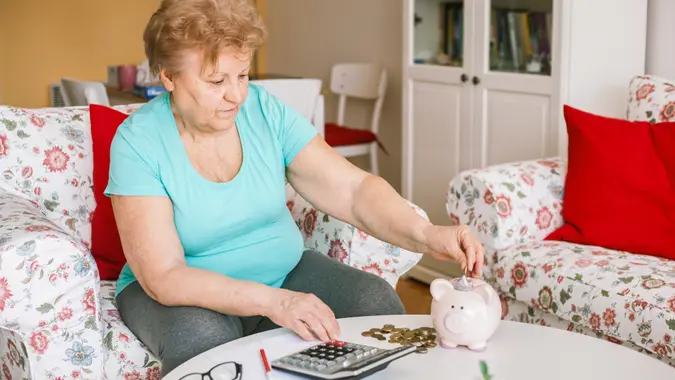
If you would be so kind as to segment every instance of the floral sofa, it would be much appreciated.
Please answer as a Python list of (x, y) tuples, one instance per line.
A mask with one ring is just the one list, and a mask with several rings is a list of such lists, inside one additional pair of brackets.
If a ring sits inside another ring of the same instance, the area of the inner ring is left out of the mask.
[[(590, 335), (624, 345), (675, 366), (675, 261), (607, 249), (597, 246), (587, 246), (543, 239), (563, 224), (562, 216), (565, 169), (565, 160), (558, 157), (496, 165), (482, 169), (465, 171), (450, 181), (447, 197), (447, 210), (452, 220), (470, 225), (486, 247), (487, 257), (485, 277), (501, 295), (504, 319), (545, 325)], [(654, 76), (639, 76), (630, 81), (627, 119), (637, 121), (675, 121), (675, 83)]]
[[(88, 107), (29, 109), (0, 106), (0, 379), (159, 379), (160, 364), (122, 322), (114, 300), (115, 282), (100, 280), (96, 264), (90, 251), (92, 213), (96, 206), (92, 188), (93, 159)], [(315, 209), (287, 186), (287, 205), (305, 238), (306, 247), (315, 249), (345, 264), (376, 274), (395, 286), (398, 278), (418, 262), (421, 256), (384, 243)], [(114, 107), (126, 113), (133, 112), (139, 105)], [(422, 215), (427, 217), (423, 211), (411, 204)]]

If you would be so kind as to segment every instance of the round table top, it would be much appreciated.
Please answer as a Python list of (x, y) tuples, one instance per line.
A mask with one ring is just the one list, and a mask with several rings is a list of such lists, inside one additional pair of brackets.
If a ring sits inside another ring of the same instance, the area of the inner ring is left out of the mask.
[[(675, 379), (675, 369), (647, 355), (607, 341), (581, 334), (544, 326), (506, 321), (502, 321), (483, 352), (473, 352), (464, 347), (449, 349), (438, 346), (423, 354), (414, 353), (393, 361), (386, 369), (372, 375), (368, 379), (431, 379), (482, 380), (480, 362), (485, 360), (493, 380), (540, 380), (567, 379), (584, 380), (611, 379), (615, 380), (643, 378), (656, 379)], [(246, 337), (212, 349), (188, 361), (171, 372), (165, 379), (173, 380), (192, 372), (205, 372), (218, 363), (233, 360), (243, 364), (243, 380), (266, 378), (259, 351), (263, 347), (270, 361), (290, 353), (305, 349), (320, 342), (305, 342), (288, 329), (277, 329)], [(398, 315), (339, 319), (341, 340), (384, 348), (392, 348), (398, 345), (360, 335), (363, 331), (389, 324), (407, 328), (433, 327), (431, 317), (427, 315)], [(274, 380), (300, 378), (275, 370)]]

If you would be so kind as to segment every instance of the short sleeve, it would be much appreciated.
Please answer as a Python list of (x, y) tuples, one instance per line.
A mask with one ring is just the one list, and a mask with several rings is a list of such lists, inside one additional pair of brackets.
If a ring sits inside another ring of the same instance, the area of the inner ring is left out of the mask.
[(261, 88), (257, 87), (258, 94), (263, 112), (271, 126), (275, 132), (282, 148), (285, 166), (289, 166), (298, 153), (311, 141), (318, 132), (308, 119), (297, 111), (284, 103), (276, 97), (271, 95)]
[(105, 196), (118, 195), (149, 196), (166, 196), (167, 194), (163, 184), (158, 174), (157, 160), (153, 158), (151, 144), (145, 143), (141, 136), (132, 134), (128, 129), (121, 127), (117, 132), (112, 142), (110, 152), (110, 167), (108, 184), (104, 192)]

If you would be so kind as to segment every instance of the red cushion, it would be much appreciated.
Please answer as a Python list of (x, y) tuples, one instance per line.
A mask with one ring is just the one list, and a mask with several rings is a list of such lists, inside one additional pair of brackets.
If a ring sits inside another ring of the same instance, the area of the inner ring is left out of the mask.
[(675, 259), (675, 123), (663, 123), (635, 122), (598, 116), (565, 106), (564, 111), (569, 139), (569, 160), (564, 192), (563, 213), (564, 225), (549, 235), (547, 240), (559, 240), (589, 245), (595, 245), (628, 252)]
[(333, 147), (351, 145), (371, 143), (377, 141), (377, 136), (372, 131), (359, 129), (355, 129), (338, 125), (334, 123), (325, 123), (325, 140), (327, 144)]
[(92, 135), (93, 155), (93, 189), (95, 200), (97, 205), (92, 218), (92, 242), (91, 251), (99, 269), (101, 280), (117, 280), (120, 272), (126, 261), (123, 252), (112, 208), (111, 200), (103, 194), (108, 183), (110, 159), (110, 146), (119, 125), (126, 119), (128, 115), (108, 107), (97, 105), (90, 105), (90, 115)]

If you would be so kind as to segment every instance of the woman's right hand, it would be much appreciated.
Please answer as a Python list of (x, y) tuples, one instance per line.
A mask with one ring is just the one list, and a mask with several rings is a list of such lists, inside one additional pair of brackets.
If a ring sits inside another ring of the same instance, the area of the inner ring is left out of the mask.
[(338, 340), (340, 332), (338, 323), (333, 312), (326, 304), (313, 294), (297, 292), (284, 289), (275, 289), (269, 309), (265, 315), (273, 322), (279, 326), (289, 328), (297, 334), (303, 339), (307, 341), (318, 339), (325, 342)]

